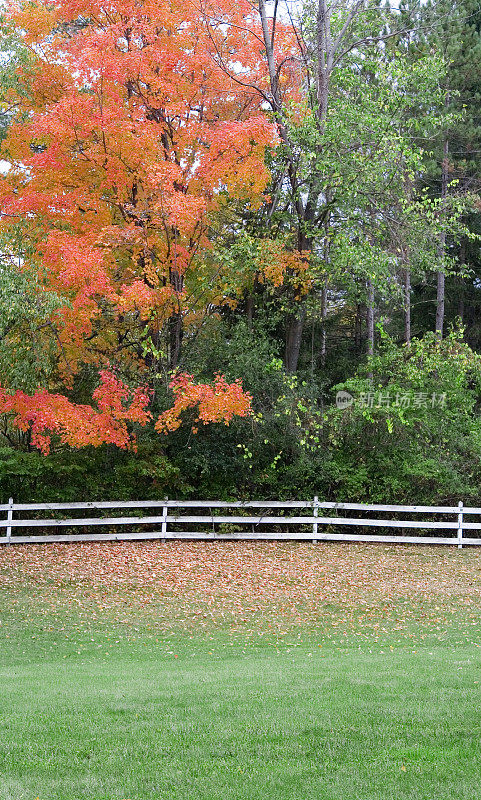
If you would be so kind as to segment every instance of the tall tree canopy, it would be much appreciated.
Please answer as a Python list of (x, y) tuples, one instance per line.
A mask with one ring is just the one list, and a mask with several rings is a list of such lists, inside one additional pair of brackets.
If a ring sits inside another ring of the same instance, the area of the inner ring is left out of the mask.
[[(11, 164), (0, 195), (3, 227), (10, 237), (11, 264), (31, 286), (37, 305), (48, 306), (44, 326), (37, 326), (36, 348), (50, 351), (50, 369), (43, 363), (42, 388), (71, 387), (88, 365), (118, 372), (131, 383), (149, 383), (146, 373), (161, 360), (176, 368), (184, 336), (194, 329), (209, 303), (221, 303), (217, 264), (209, 256), (212, 231), (225, 196), (258, 208), (270, 176), (264, 161), (265, 148), (276, 143), (276, 128), (266, 116), (261, 88), (267, 80), (261, 55), (261, 28), (248, 1), (205, 4), (201, 7), (181, 2), (61, 2), (26, 3), (10, 10), (10, 19), (21, 33), (28, 62), (17, 70), (21, 91), (9, 90), (8, 99), (17, 111), (3, 146), (3, 155)], [(250, 399), (233, 386), (223, 388), (226, 421), (233, 412), (247, 414)], [(8, 332), (10, 352), (19, 360), (29, 346), (17, 320)], [(292, 29), (278, 39), (285, 55), (284, 84), (293, 83), (288, 56), (294, 40)], [(87, 440), (79, 428), (76, 443)], [(39, 406), (39, 395), (31, 397), (32, 406)], [(49, 404), (49, 394), (42, 393), (43, 405)]]

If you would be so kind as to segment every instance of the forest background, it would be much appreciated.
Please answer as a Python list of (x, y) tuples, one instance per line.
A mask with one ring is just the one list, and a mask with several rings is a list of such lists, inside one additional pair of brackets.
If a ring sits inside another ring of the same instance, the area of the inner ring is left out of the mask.
[(9, 4), (2, 21), (0, 241), (0, 500), (58, 500), (192, 498), (302, 498), (395, 502), (481, 502), (481, 197), (481, 5), (473, 1), (385, 4), (368, 0), (338, 0), (299, 4), (237, 1), (36, 0)]

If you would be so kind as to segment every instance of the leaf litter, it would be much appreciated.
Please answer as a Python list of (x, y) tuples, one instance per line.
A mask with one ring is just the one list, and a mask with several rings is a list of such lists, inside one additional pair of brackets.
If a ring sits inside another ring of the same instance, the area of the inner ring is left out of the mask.
[(134, 632), (146, 627), (159, 633), (204, 632), (222, 628), (231, 635), (286, 637), (298, 631), (312, 630), (330, 639), (365, 635), (378, 642), (386, 635), (417, 642), (430, 637), (443, 640), (454, 627), (458, 635), (477, 644), (481, 618), (481, 563), (476, 549), (418, 548), (339, 543), (228, 542), (151, 542), (44, 544), (0, 548), (0, 595), (2, 608), (27, 620), (43, 615), (51, 621), (60, 620), (128, 625)]

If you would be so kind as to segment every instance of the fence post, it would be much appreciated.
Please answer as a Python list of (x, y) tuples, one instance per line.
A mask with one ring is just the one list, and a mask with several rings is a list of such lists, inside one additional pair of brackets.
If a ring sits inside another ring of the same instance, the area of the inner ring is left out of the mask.
[(458, 549), (462, 549), (463, 533), (463, 503), (461, 500), (458, 505), (458, 520), (457, 539), (457, 543)]
[[(168, 506), (164, 504), (163, 509), (162, 520), (161, 535), (162, 533), (161, 543), (165, 543), (166, 539), (167, 528), (167, 524)], [(169, 498), (165, 498), (166, 501)]]
[[(314, 539), (313, 537), (312, 541), (313, 544), (317, 544), (317, 540), (318, 524), (316, 521), (314, 524), (313, 522), (313, 533)], [(313, 510), (313, 514), (316, 518), (318, 515), (318, 496), (314, 496)]]
[[(8, 503), (7, 518), (7, 523), (11, 523), (13, 516), (13, 506), (14, 502), (11, 496)], [(7, 544), (11, 544), (11, 525), (7, 524), (6, 531)]]

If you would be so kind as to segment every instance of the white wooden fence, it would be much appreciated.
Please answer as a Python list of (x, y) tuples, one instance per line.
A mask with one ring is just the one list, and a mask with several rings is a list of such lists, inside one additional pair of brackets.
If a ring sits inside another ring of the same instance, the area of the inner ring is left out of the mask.
[[(416, 506), (321, 502), (316, 497), (310, 501), (200, 501), (194, 500), (132, 501), (126, 502), (110, 501), (78, 503), (14, 503), (12, 497), (7, 504), (0, 504), (0, 517), (3, 511), (6, 519), (0, 519), (0, 529), (5, 528), (5, 535), (0, 537), (0, 544), (55, 542), (140, 540), (145, 539), (246, 540), (294, 540), (399, 543), (426, 544), (481, 545), (481, 538), (473, 538), (472, 532), (481, 530), (481, 508), (464, 508), (462, 501), (456, 506)], [(387, 529), (386, 533), (369, 533), (372, 528)], [(122, 516), (104, 515), (108, 510), (121, 512)], [(77, 533), (71, 531), (77, 528), (86, 528), (87, 532)], [(129, 526), (132, 530), (117, 530), (118, 526)], [(416, 535), (405, 535), (404, 530), (416, 532)], [(338, 530), (345, 525), (347, 533)], [(95, 511), (97, 516), (85, 516)]]

